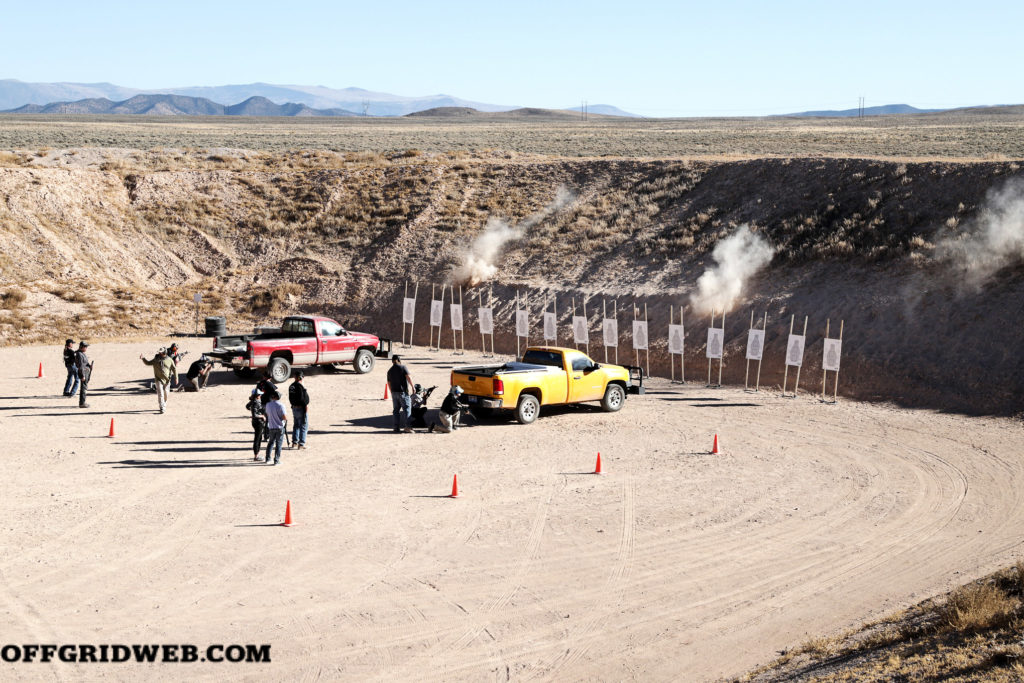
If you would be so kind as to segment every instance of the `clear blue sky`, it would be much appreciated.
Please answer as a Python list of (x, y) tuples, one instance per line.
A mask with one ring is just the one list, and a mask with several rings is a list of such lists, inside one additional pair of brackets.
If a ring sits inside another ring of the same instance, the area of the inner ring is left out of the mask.
[(138, 88), (223, 85), (256, 82), (362, 88), (408, 96), (443, 93), (487, 103), (545, 107), (606, 103), (647, 116), (759, 115), (818, 109), (852, 109), (862, 94), (868, 106), (901, 102), (924, 108), (1024, 102), (1024, 4), (1021, 0), (806, 2), (621, 2), (405, 2), (298, 2), (183, 0), (171, 3), (99, 2), (7, 2), (0, 20), (0, 77), (37, 82), (107, 82)]

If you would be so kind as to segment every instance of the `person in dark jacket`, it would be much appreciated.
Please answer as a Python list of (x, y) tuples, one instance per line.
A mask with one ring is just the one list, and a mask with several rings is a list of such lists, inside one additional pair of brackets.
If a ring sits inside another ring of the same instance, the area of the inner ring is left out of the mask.
[(94, 362), (88, 358), (87, 353), (89, 343), (83, 340), (79, 344), (78, 350), (75, 354), (75, 364), (80, 379), (79, 396), (79, 408), (88, 408), (87, 397), (87, 390), (93, 368)]
[(448, 433), (459, 428), (461, 419), (462, 411), (468, 409), (468, 406), (460, 402), (459, 399), (463, 392), (462, 388), (454, 385), (443, 401), (438, 414), (439, 419), (439, 423), (432, 424), (429, 430), (431, 432)]
[(194, 392), (198, 392), (200, 388), (205, 388), (208, 380), (209, 375), (213, 367), (212, 361), (204, 354), (190, 365), (184, 380), (186, 381), (180, 382), (176, 391)]
[(309, 395), (303, 384), (304, 375), (303, 371), (296, 371), (293, 382), (289, 388), (289, 401), (293, 415), (293, 428), (292, 447), (298, 449), (305, 449), (308, 430), (308, 417)]
[(257, 388), (254, 388), (251, 393), (246, 408), (250, 411), (251, 423), (254, 433), (253, 445), (254, 461), (261, 461), (259, 453), (265, 435), (266, 419), (263, 410), (263, 404), (261, 400), (261, 394)]
[(257, 384), (256, 389), (260, 394), (261, 408), (265, 408), (266, 404), (272, 399), (269, 398), (271, 394), (277, 394), (278, 392), (277, 386), (265, 371), (263, 376)]
[(393, 355), (392, 360), (392, 366), (387, 373), (387, 381), (390, 389), (393, 405), (394, 433), (404, 432), (409, 434), (413, 431), (410, 425), (411, 411), (411, 404), (410, 389), (414, 384), (406, 367), (401, 362), (400, 355)]
[(425, 388), (416, 383), (411, 401), (412, 405), (411, 411), (412, 417), (412, 422), (411, 426), (414, 428), (428, 428), (425, 419), (427, 411), (427, 402), (431, 394), (438, 387), (434, 386)]
[(63, 397), (72, 397), (77, 393), (79, 384), (79, 376), (77, 366), (75, 360), (76, 353), (73, 347), (74, 341), (67, 338), (63, 352), (63, 360), (67, 373), (67, 378), (63, 392)]

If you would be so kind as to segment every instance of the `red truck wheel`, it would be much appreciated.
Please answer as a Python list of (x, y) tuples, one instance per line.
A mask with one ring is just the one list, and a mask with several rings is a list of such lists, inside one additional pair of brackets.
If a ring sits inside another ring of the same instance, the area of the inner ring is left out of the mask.
[(361, 349), (356, 354), (353, 363), (356, 374), (365, 374), (369, 372), (374, 368), (375, 360), (374, 354), (370, 351), (366, 349)]
[(279, 384), (287, 381), (291, 373), (291, 367), (289, 362), (285, 358), (277, 357), (272, 359), (268, 365), (268, 371), (271, 378), (274, 382)]

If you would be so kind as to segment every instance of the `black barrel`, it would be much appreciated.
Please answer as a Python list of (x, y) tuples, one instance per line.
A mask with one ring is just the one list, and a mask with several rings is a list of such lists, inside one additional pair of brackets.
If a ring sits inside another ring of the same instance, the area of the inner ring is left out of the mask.
[(210, 316), (205, 318), (205, 324), (206, 336), (212, 337), (225, 336), (226, 334), (226, 318), (223, 316)]

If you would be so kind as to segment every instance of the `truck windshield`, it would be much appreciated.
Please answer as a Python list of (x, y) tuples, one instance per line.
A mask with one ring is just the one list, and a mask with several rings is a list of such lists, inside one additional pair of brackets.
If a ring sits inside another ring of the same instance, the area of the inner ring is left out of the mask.
[(313, 321), (299, 318), (289, 318), (284, 321), (281, 329), (283, 333), (287, 333), (296, 336), (314, 336), (315, 333), (313, 325)]
[(539, 350), (533, 349), (528, 351), (524, 354), (523, 361), (524, 363), (550, 366), (559, 368), (563, 368), (562, 358), (561, 354), (553, 351)]

